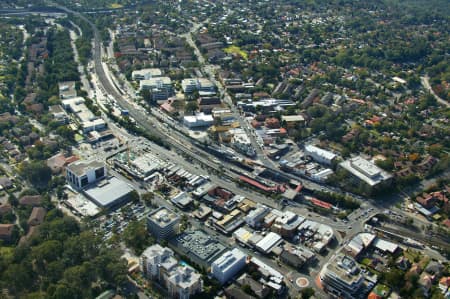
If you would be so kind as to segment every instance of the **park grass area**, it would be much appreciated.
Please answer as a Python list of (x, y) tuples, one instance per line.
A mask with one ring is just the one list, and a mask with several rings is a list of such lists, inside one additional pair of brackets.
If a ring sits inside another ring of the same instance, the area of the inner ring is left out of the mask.
[(85, 139), (84, 138), (83, 136), (79, 134), (75, 134), (75, 138), (74, 136), (76, 142), (80, 142)]
[(248, 56), (247, 52), (246, 52), (239, 47), (234, 45), (233, 45), (224, 49), (224, 52), (228, 54), (235, 54), (240, 56), (245, 60), (249, 59), (248, 58)]
[(390, 288), (388, 286), (381, 284), (379, 284), (374, 288), (373, 292), (379, 296), (386, 298), (388, 296), (390, 292)]
[(368, 258), (363, 258), (363, 260), (361, 262), (362, 265), (369, 267), (371, 264), (371, 260)]

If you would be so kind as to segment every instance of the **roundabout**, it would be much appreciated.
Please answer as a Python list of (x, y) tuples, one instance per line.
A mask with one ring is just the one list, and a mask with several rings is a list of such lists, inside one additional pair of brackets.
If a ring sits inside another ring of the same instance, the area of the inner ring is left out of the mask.
[(305, 288), (309, 286), (309, 280), (307, 278), (303, 277), (298, 277), (300, 278), (297, 278), (295, 282), (297, 286), (297, 287), (301, 288)]

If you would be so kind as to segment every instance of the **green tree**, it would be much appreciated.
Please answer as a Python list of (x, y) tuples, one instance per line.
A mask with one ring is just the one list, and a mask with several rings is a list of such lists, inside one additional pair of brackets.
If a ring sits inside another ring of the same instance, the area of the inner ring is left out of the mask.
[(185, 106), (185, 112), (188, 113), (192, 114), (194, 112), (198, 109), (198, 103), (195, 101), (189, 101)]
[(153, 200), (155, 196), (153, 192), (149, 192), (142, 194), (141, 198), (144, 203), (148, 206), (152, 206), (153, 204)]
[(315, 292), (313, 288), (309, 287), (305, 287), (307, 288), (302, 289), (300, 293), (301, 293), (301, 298), (304, 299), (308, 299), (313, 296), (314, 296)]
[(40, 188), (46, 187), (51, 178), (51, 169), (46, 165), (44, 161), (33, 161), (31, 162), (24, 162), (22, 165), (21, 174), (31, 183), (37, 188), (42, 189)]
[(128, 224), (122, 235), (122, 238), (126, 245), (134, 250), (137, 255), (139, 255), (149, 246), (154, 243), (154, 239), (150, 235), (147, 230), (145, 221), (133, 221)]

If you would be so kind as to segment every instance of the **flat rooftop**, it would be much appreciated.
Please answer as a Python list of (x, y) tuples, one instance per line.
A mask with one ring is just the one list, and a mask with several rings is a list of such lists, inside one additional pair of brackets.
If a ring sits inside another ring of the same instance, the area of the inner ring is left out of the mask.
[(121, 199), (132, 191), (134, 189), (126, 183), (122, 181), (115, 177), (109, 178), (96, 183), (84, 191), (95, 203), (101, 207), (107, 207), (115, 204), (117, 201)]
[(170, 210), (164, 207), (161, 207), (153, 211), (148, 215), (148, 219), (149, 219), (154, 223), (161, 227), (164, 227), (169, 225), (175, 221), (178, 220), (178, 216)]
[(337, 278), (341, 281), (350, 286), (353, 285), (359, 285), (363, 277), (360, 270), (355, 261), (351, 258), (343, 254), (339, 254), (332, 260), (327, 263), (323, 268), (327, 270), (327, 274)]
[(203, 261), (207, 263), (211, 263), (223, 253), (227, 248), (218, 241), (203, 231), (199, 230), (195, 231), (186, 232), (174, 238), (175, 245), (187, 253), (188, 257), (191, 254)]
[(78, 176), (84, 175), (88, 170), (93, 169), (97, 169), (105, 166), (103, 162), (102, 162), (94, 160), (90, 161), (76, 161), (68, 165), (67, 168), (72, 172)]
[(378, 184), (383, 181), (390, 179), (392, 175), (385, 171), (381, 169), (371, 162), (359, 156), (350, 159), (340, 163), (339, 165), (369, 185), (374, 186)]

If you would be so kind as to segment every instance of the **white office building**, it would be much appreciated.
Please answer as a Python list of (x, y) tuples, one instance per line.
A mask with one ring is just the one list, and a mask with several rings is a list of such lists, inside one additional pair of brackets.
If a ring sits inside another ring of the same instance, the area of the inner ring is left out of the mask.
[(257, 228), (263, 220), (266, 215), (270, 212), (270, 208), (264, 205), (258, 204), (256, 208), (250, 212), (248, 214), (245, 218), (245, 222), (251, 227), (253, 228)]
[(197, 113), (196, 115), (192, 116), (184, 116), (183, 120), (183, 124), (187, 127), (189, 128), (206, 127), (213, 125), (214, 121), (213, 116), (211, 115), (207, 115), (203, 113)]
[(322, 164), (331, 165), (334, 160), (336, 159), (337, 155), (329, 151), (325, 150), (313, 145), (305, 145), (304, 149), (305, 155), (309, 156), (315, 161)]
[(136, 81), (143, 80), (147, 80), (153, 78), (160, 77), (162, 76), (162, 72), (160, 69), (156, 68), (145, 68), (147, 69), (136, 70), (132, 72), (132, 79)]
[(85, 99), (81, 97), (75, 97), (71, 98), (62, 100), (62, 105), (64, 109), (74, 115), (81, 126), (84, 133), (87, 133), (93, 131), (97, 131), (102, 130), (106, 128), (106, 122), (101, 118), (96, 116), (85, 104)]
[(91, 184), (106, 177), (107, 171), (105, 164), (101, 162), (97, 161), (76, 161), (69, 164), (66, 168), (66, 178), (70, 185), (76, 189), (82, 189)]
[(385, 171), (381, 169), (373, 163), (365, 159), (360, 156), (355, 157), (340, 163), (339, 166), (346, 170), (356, 178), (357, 180), (365, 182), (369, 187), (373, 188), (381, 184), (390, 182), (392, 178), (392, 175)]
[(183, 92), (186, 93), (190, 93), (196, 91), (202, 92), (205, 93), (215, 93), (216, 89), (215, 85), (208, 79), (204, 78), (190, 78), (186, 79), (183, 79), (181, 83)]
[(180, 218), (176, 214), (164, 207), (160, 207), (150, 213), (147, 217), (147, 227), (149, 231), (155, 238), (159, 240), (163, 239), (167, 239), (174, 235), (178, 232)]
[(213, 262), (211, 267), (212, 275), (217, 279), (223, 284), (229, 280), (241, 270), (246, 264), (246, 260), (247, 256), (243, 252), (236, 248), (233, 249), (233, 250), (225, 252), (223, 255)]

